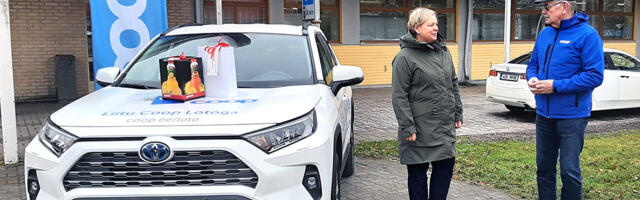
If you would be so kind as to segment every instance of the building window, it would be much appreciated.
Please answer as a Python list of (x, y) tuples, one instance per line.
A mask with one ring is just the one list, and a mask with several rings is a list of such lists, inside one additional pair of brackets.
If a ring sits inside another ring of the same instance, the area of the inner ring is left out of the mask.
[[(599, 7), (603, 8), (601, 12), (594, 12), (593, 14), (598, 16), (602, 26), (599, 26), (599, 30), (601, 35), (604, 39), (632, 39), (633, 35), (634, 25), (634, 1), (630, 0), (602, 0)], [(587, 14), (591, 14), (589, 11)], [(594, 18), (597, 16), (593, 16)]]
[(511, 20), (512, 20), (512, 40), (535, 40), (538, 32), (544, 28), (544, 22), (541, 13), (541, 8), (542, 8), (539, 4), (535, 4), (533, 0), (517, 0), (511, 4), (515, 7), (515, 12), (513, 12)]
[[(338, 0), (320, 0), (320, 21), (321, 19), (320, 27), (329, 42), (340, 42), (340, 9)], [(284, 0), (284, 18), (285, 24), (298, 25), (302, 25), (302, 0)]]
[(426, 7), (432, 9), (438, 13), (437, 16), (440, 34), (444, 36), (447, 41), (455, 41), (456, 9), (455, 0), (369, 0), (367, 1), (360, 1), (360, 39), (363, 41), (382, 41), (397, 40), (403, 35), (407, 33), (407, 28), (408, 12), (415, 7)]
[[(600, 5), (598, 2), (601, 0), (584, 0), (583, 3), (579, 4), (578, 5), (578, 10), (585, 12), (595, 12), (600, 10)], [(541, 9), (540, 7), (539, 10)]]
[(472, 40), (503, 40), (504, 34), (504, 14), (505, 0), (473, 0), (473, 19), (472, 26), (473, 24)]
[(597, 30), (603, 39), (616, 39), (629, 40), (633, 38), (634, 22), (634, 2), (631, 0), (586, 0), (585, 3), (578, 4), (578, 10), (582, 11), (589, 15), (589, 24)]
[(399, 11), (392, 12), (386, 11), (360, 11), (360, 39), (365, 41), (386, 40), (394, 40), (399, 38), (407, 32), (406, 24), (408, 19), (407, 12), (405, 11)]
[[(634, 4), (632, 0), (583, 0), (582, 3), (578, 3), (578, 10), (582, 11), (589, 15), (589, 19), (588, 23), (597, 30), (603, 39), (622, 39), (627, 40), (632, 39), (634, 27)], [(541, 16), (541, 6), (532, 3), (535, 0), (514, 0), (515, 6), (515, 12), (512, 19), (512, 40), (535, 40), (536, 35), (544, 26), (544, 20)]]
[[(223, 23), (247, 24), (252, 23), (268, 23), (267, 15), (268, 17), (267, 8), (267, 0), (224, 0), (222, 3), (222, 7)], [(216, 24), (216, 11), (215, 0), (204, 0), (203, 5), (204, 23)]]
[(543, 26), (538, 26), (540, 20), (545, 20), (540, 18), (540, 14), (516, 13), (514, 18), (515, 22), (515, 27), (513, 27), (514, 31), (513, 40), (535, 40), (537, 36), (538, 31), (545, 27)]

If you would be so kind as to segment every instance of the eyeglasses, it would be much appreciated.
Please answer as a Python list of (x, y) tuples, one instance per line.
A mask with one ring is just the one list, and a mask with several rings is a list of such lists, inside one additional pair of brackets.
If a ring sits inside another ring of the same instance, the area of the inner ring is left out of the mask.
[(543, 6), (544, 10), (548, 11), (553, 7), (561, 3), (567, 2), (565, 1), (560, 1), (550, 5), (548, 4), (543, 4)]

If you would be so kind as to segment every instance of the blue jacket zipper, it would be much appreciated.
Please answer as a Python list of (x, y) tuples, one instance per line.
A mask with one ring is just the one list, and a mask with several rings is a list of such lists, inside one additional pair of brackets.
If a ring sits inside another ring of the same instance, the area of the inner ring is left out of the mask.
[[(549, 79), (549, 67), (553, 53), (558, 36), (560, 31), (558, 29), (555, 35), (553, 45), (552, 45), (550, 53), (545, 56), (545, 66), (544, 71), (546, 74), (546, 79)], [(550, 99), (549, 95), (546, 95), (547, 99), (547, 118), (550, 118), (550, 108), (551, 104), (550, 103)], [(548, 48), (547, 47), (547, 52), (549, 52)], [(548, 60), (547, 58), (548, 56)]]

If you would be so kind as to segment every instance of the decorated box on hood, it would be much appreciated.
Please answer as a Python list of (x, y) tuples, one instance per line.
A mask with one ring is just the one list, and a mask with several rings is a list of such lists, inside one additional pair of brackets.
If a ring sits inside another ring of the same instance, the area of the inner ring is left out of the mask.
[(185, 57), (182, 53), (181, 56), (162, 58), (159, 62), (161, 82), (162, 98), (165, 99), (179, 100), (184, 101), (204, 96), (205, 94), (205, 86), (203, 83), (203, 71), (201, 67), (202, 65), (202, 59), (199, 57)]

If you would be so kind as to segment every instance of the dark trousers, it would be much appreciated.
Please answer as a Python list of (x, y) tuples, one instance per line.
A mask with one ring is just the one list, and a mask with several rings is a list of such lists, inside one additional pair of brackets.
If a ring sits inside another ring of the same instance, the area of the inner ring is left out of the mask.
[(448, 192), (453, 172), (453, 168), (455, 163), (455, 157), (452, 158), (438, 161), (430, 162), (433, 168), (432, 170), (430, 183), (430, 190), (427, 183), (428, 178), (427, 175), (427, 171), (429, 167), (429, 163), (407, 165), (408, 173), (408, 188), (410, 200), (425, 200), (429, 199), (434, 200), (446, 199)]
[(560, 163), (561, 176), (562, 182), (561, 199), (566, 200), (578, 200), (582, 199), (582, 180), (580, 164), (580, 155), (583, 148), (585, 131), (588, 121), (586, 118), (574, 119), (548, 119), (537, 115), (536, 124), (537, 179), (539, 198), (541, 200), (553, 200), (557, 199), (556, 188), (556, 166), (559, 159)]

